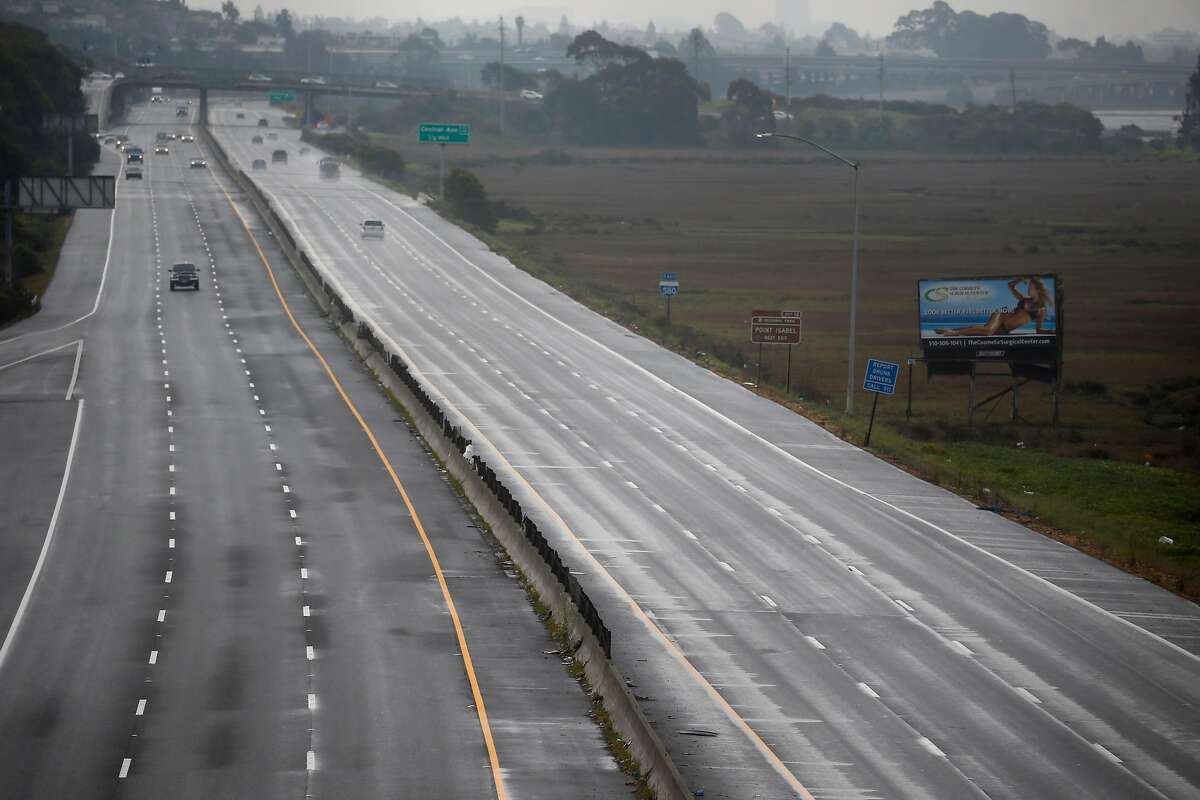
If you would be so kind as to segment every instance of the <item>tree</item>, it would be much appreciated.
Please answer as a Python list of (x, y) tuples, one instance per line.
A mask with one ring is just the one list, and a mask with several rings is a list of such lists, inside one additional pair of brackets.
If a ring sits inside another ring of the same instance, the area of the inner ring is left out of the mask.
[(1074, 38), (1063, 39), (1057, 43), (1056, 48), (1060, 53), (1068, 54), (1081, 61), (1111, 63), (1144, 63), (1145, 57), (1142, 48), (1129, 40), (1122, 46), (1110, 42), (1103, 36), (1099, 36), (1093, 44)]
[(547, 93), (544, 106), (547, 115), (570, 141), (584, 144), (685, 145), (699, 142), (698, 107), (700, 101), (708, 98), (708, 92), (689, 75), (684, 64), (676, 59), (654, 58), (636, 48), (624, 47), (604, 39), (592, 30), (576, 38), (568, 52), (579, 58), (597, 59), (603, 66), (587, 78), (556, 81)]
[(328, 45), (332, 43), (332, 36), (329, 32), (322, 30), (303, 31), (287, 39), (285, 44), (284, 57), (289, 69), (300, 71), (322, 71), (328, 63), (329, 56)]
[(913, 11), (897, 20), (892, 34), (886, 40), (896, 48), (911, 50), (928, 49), (945, 58), (1044, 59), (1051, 51), (1047, 26), (1020, 15), (1000, 12), (987, 17), (968, 11), (957, 13), (944, 0), (937, 0), (930, 8)]
[(748, 35), (745, 27), (741, 21), (735, 16), (727, 12), (719, 12), (714, 19), (714, 29), (719, 36), (734, 38), (744, 38)]
[[(534, 89), (538, 88), (538, 80), (536, 76), (506, 64), (503, 71), (504, 77), (503, 87), (508, 90)], [(500, 84), (500, 62), (490, 62), (484, 66), (481, 72), (481, 83), (488, 88), (498, 88)]]
[(235, 25), (240, 17), (240, 12), (233, 0), (225, 0), (220, 7), (221, 14), (230, 25)]
[(615, 62), (626, 64), (649, 58), (648, 54), (639, 48), (619, 44), (606, 39), (594, 30), (589, 30), (575, 37), (566, 50), (566, 56), (574, 59), (577, 63), (590, 62), (594, 68), (598, 69)]
[(446, 177), (444, 189), (445, 198), (454, 216), (493, 233), (496, 226), (495, 214), (488, 200), (486, 191), (479, 179), (472, 173), (462, 168), (453, 168)]
[(275, 16), (275, 25), (280, 35), (290, 40), (295, 34), (295, 30), (292, 16), (288, 9), (284, 8)]
[(749, 146), (759, 143), (756, 134), (762, 132), (775, 132), (772, 96), (749, 80), (739, 78), (730, 83), (727, 90), (727, 99), (732, 103), (723, 113), (722, 117), (725, 133), (728, 143), (734, 146)]
[(1178, 147), (1200, 150), (1200, 56), (1198, 56), (1196, 71), (1190, 76), (1184, 110), (1181, 119), (1181, 125), (1178, 137)]

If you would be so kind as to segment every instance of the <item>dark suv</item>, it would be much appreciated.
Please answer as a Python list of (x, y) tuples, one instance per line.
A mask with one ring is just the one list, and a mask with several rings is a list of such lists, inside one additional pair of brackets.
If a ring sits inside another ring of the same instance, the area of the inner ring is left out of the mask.
[(191, 288), (198, 291), (200, 287), (199, 274), (196, 266), (191, 263), (183, 262), (172, 265), (170, 272), (169, 288), (172, 292), (178, 288)]

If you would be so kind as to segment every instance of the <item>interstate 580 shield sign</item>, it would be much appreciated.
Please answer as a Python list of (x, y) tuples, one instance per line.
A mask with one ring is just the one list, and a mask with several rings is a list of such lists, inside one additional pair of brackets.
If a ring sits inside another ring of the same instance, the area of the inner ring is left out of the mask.
[(1058, 352), (1059, 318), (1062, 297), (1061, 284), (1053, 274), (994, 278), (930, 280), (919, 280), (919, 329), (922, 349), (926, 359), (961, 360), (1055, 361)]

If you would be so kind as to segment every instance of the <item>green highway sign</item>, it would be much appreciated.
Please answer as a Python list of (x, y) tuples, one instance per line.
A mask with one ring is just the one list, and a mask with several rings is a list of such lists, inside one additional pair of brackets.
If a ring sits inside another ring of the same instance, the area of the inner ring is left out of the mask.
[(418, 131), (420, 143), (455, 144), (469, 144), (470, 136), (470, 125), (466, 124), (442, 123), (420, 123)]
[(289, 91), (273, 91), (269, 93), (269, 103), (276, 103), (291, 102), (295, 101), (295, 96), (293, 92)]

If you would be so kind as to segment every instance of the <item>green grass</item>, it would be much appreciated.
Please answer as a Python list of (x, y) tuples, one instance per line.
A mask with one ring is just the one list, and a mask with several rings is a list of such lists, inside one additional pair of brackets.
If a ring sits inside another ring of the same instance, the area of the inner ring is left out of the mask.
[[(876, 424), (870, 449), (921, 476), (987, 505), (997, 505), (1033, 522), (1075, 535), (1066, 539), (1123, 568), (1138, 572), (1183, 595), (1200, 597), (1200, 477), (1174, 470), (1095, 458), (1062, 456), (1015, 446), (972, 441), (921, 442), (894, 426)], [(864, 414), (853, 418), (827, 413), (825, 424), (861, 444), (868, 424)], [(1174, 545), (1158, 545), (1161, 536), (1173, 539)]]

